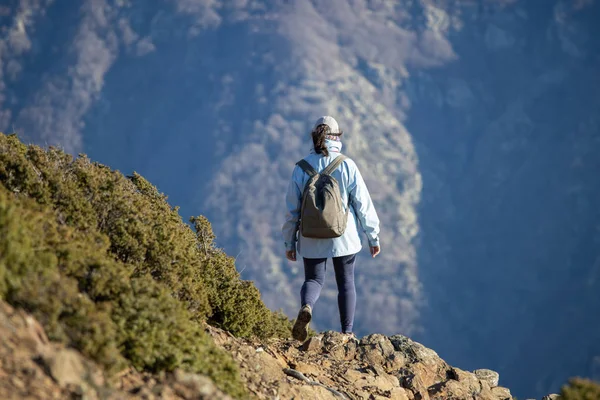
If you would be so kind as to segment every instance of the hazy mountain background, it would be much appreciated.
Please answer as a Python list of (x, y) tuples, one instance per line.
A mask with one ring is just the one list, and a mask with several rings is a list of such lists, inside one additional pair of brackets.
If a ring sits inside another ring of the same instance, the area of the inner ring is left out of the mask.
[[(556, 391), (568, 376), (583, 375), (600, 379), (600, 26), (600, 3), (594, 0), (321, 0), (255, 1), (179, 0), (150, 2), (87, 0), (75, 3), (64, 0), (3, 0), (0, 4), (0, 129), (39, 144), (58, 145), (73, 153), (82, 152), (127, 174), (136, 169), (165, 192), (184, 216), (203, 214), (211, 219), (220, 244), (234, 257), (243, 277), (255, 281), (268, 305), (294, 316), (297, 311), (302, 265), (285, 262), (280, 234), (284, 213), (283, 195), (294, 163), (309, 151), (308, 132), (315, 118), (328, 113), (336, 117), (345, 133), (345, 152), (356, 160), (370, 189), (382, 221), (382, 255), (373, 261), (363, 254), (358, 263), (357, 333), (405, 333), (433, 348), (450, 363), (466, 369), (491, 366), (501, 373), (501, 382), (520, 398)], [(331, 275), (315, 316), (318, 329), (338, 329), (335, 285)]]

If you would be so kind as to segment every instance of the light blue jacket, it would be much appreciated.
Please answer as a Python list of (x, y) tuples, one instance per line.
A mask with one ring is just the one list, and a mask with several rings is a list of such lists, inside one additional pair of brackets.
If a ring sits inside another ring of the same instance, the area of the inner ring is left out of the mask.
[[(328, 258), (344, 256), (358, 253), (362, 248), (361, 239), (358, 228), (366, 234), (370, 246), (379, 246), (379, 220), (366, 185), (355, 163), (348, 157), (332, 175), (338, 181), (344, 205), (348, 208), (348, 199), (351, 204), (346, 231), (341, 237), (330, 239), (323, 239), (305, 238), (299, 232), (299, 221), (303, 191), (309, 177), (299, 166), (295, 166), (286, 196), (287, 211), (286, 220), (282, 229), (286, 250), (297, 250), (302, 257), (309, 258)], [(339, 156), (342, 146), (341, 142), (327, 140), (326, 143), (329, 150), (329, 156), (325, 157), (312, 149), (310, 154), (305, 158), (317, 172), (321, 172), (332, 160)]]

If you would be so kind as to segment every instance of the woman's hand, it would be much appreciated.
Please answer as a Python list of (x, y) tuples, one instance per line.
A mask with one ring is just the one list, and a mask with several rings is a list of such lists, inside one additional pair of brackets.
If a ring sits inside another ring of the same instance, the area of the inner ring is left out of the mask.
[(286, 258), (291, 261), (296, 261), (296, 250), (290, 250), (286, 251)]
[(371, 246), (370, 249), (370, 253), (373, 259), (374, 258), (380, 253), (380, 246)]

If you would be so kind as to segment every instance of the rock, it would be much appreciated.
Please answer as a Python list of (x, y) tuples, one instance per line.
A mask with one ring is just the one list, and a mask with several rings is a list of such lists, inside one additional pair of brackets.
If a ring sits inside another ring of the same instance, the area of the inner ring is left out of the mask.
[(431, 386), (428, 390), (429, 398), (432, 400), (461, 399), (467, 399), (474, 398), (472, 391), (467, 387), (454, 380), (447, 380), (447, 381)]
[(432, 358), (425, 361), (420, 361), (412, 364), (408, 364), (407, 367), (413, 374), (417, 375), (426, 387), (429, 387), (447, 380), (452, 373), (452, 368), (446, 364), (443, 360), (438, 357)]
[(357, 398), (361, 400), (369, 400), (372, 398), (372, 394), (366, 391), (360, 390), (358, 391), (356, 391)]
[(499, 375), (497, 372), (487, 369), (478, 369), (472, 372), (481, 380), (488, 382), (491, 388), (496, 387), (498, 386), (499, 382)]
[(373, 393), (386, 393), (394, 391), (401, 388), (398, 378), (388, 374), (380, 367), (376, 370), (370, 367), (367, 367), (361, 370), (351, 369), (345, 371), (343, 376), (345, 380), (352, 383), (354, 387), (362, 391), (363, 390)]
[(23, 382), (19, 377), (13, 376), (10, 380), (13, 386), (20, 390), (24, 389), (25, 388), (25, 384)]
[(382, 374), (384, 375), (379, 375), (372, 378), (368, 380), (369, 385), (374, 387), (384, 392), (388, 392), (400, 387), (398, 378), (392, 376), (387, 374)]
[(318, 377), (322, 374), (324, 373), (324, 371), (316, 365), (302, 362), (299, 362), (295, 367), (296, 370), (302, 373), (307, 376)]
[(42, 358), (44, 364), (49, 374), (61, 387), (65, 387), (69, 384), (80, 385), (84, 382), (85, 368), (79, 353), (71, 349), (62, 349), (54, 353), (46, 356)]
[(386, 336), (379, 334), (372, 334), (361, 339), (358, 348), (358, 355), (361, 360), (373, 365), (385, 365), (388, 360), (397, 358), (394, 354), (395, 350), (390, 340)]
[(436, 352), (402, 335), (395, 335), (389, 338), (395, 350), (405, 355), (408, 361), (412, 363), (423, 362), (427, 364), (436, 364), (440, 359)]
[(284, 391), (279, 394), (279, 399), (298, 399), (331, 400), (341, 400), (341, 397), (337, 396), (330, 391), (324, 387), (318, 386), (309, 386), (305, 385), (303, 386), (295, 387), (295, 388)]
[(156, 395), (155, 394), (150, 388), (146, 387), (138, 387), (131, 391), (130, 392), (130, 393), (135, 395), (140, 398), (147, 400), (152, 400), (156, 399)]
[(174, 397), (174, 392), (172, 388), (170, 386), (162, 384), (157, 384), (159, 385), (155, 385), (152, 389), (152, 393), (157, 397), (161, 399), (170, 399)]
[(9, 331), (15, 338), (18, 342), (18, 348), (31, 353), (35, 356), (43, 353), (49, 344), (49, 341), (42, 327), (34, 318), (23, 311), (24, 310), (15, 309), (5, 302), (0, 302), (0, 316), (5, 316), (0, 322), (0, 331)]
[(448, 376), (457, 381), (471, 393), (478, 393), (482, 391), (482, 386), (479, 379), (476, 374), (461, 370), (458, 368), (451, 368)]
[(511, 400), (512, 398), (511, 394), (509, 389), (502, 387), (495, 387), (491, 389), (492, 394), (494, 395), (496, 399), (501, 400)]
[(349, 360), (354, 358), (357, 348), (357, 341), (353, 340), (347, 342), (345, 335), (334, 331), (328, 331), (323, 334), (322, 344), (323, 342), (323, 351), (330, 354), (331, 357), (337, 360)]
[(561, 398), (559, 394), (550, 394), (543, 397), (542, 400), (557, 400)]
[(118, 379), (119, 380), (118, 385), (126, 390), (130, 391), (140, 387), (144, 385), (143, 379), (140, 375), (136, 373), (135, 369), (131, 368), (123, 371), (119, 374)]
[(407, 392), (404, 388), (400, 387), (396, 387), (390, 391), (390, 395), (389, 397), (390, 399), (401, 400), (409, 400), (409, 397)]
[(384, 365), (388, 371), (392, 371), (397, 370), (405, 366), (406, 364), (406, 357), (400, 352), (394, 351), (394, 353), (388, 356)]
[(50, 343), (41, 325), (31, 316), (27, 315), (24, 319), (27, 325), (27, 334), (20, 337), (20, 339), (25, 342), (29, 342), (29, 346), (31, 346), (31, 350), (36, 354), (42, 354)]
[(217, 388), (212, 380), (205, 376), (198, 374), (187, 372), (177, 368), (173, 373), (172, 378), (175, 384), (174, 387), (176, 393), (185, 398), (198, 398), (202, 399), (206, 398), (225, 399), (230, 399), (230, 397), (224, 394)]
[(480, 389), (479, 393), (477, 397), (482, 400), (485, 399), (489, 399), (496, 400), (497, 398), (492, 391), (492, 389), (487, 381), (481, 381), (480, 379)]
[[(346, 370), (343, 376), (346, 380), (352, 383), (355, 383), (362, 379), (366, 379), (364, 374), (361, 371), (353, 369), (349, 369), (347, 370)], [(357, 384), (358, 387), (362, 387), (361, 385)]]
[(366, 390), (370, 388), (374, 393), (386, 393), (400, 387), (399, 379), (395, 376), (388, 374), (381, 366), (375, 365), (370, 365), (358, 371), (361, 373), (361, 378), (359, 382), (355, 382), (355, 386), (361, 387)]
[(423, 382), (420, 376), (417, 375), (407, 368), (402, 368), (397, 372), (396, 376), (399, 380), (400, 386), (410, 392), (411, 392), (413, 398), (417, 400), (425, 400), (429, 399), (428, 388)]
[(313, 336), (308, 339), (302, 344), (300, 348), (302, 351), (313, 352), (321, 352), (323, 348), (322, 337), (323, 336)]

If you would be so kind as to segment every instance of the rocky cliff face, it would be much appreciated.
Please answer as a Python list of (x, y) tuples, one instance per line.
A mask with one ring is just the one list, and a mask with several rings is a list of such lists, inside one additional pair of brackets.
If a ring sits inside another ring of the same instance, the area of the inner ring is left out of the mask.
[[(429, 303), (422, 316), (426, 328), (423, 339), (426, 343), (440, 343), (439, 352), (460, 365), (476, 365), (489, 359), (519, 394), (540, 396), (545, 388), (559, 386), (563, 368), (537, 374), (534, 385), (517, 383), (519, 371), (546, 371), (545, 354), (560, 353), (564, 368), (589, 376), (598, 370), (598, 345), (585, 339), (600, 336), (600, 325), (588, 316), (600, 310), (596, 293), (600, 269), (599, 237), (600, 215), (594, 206), (600, 198), (595, 176), (600, 169), (600, 114), (599, 81), (600, 44), (597, 33), (598, 4), (570, 2), (545, 3), (517, 2), (511, 7), (479, 16), (463, 14), (463, 21), (480, 21), (448, 36), (458, 57), (454, 63), (420, 74), (408, 84), (413, 104), (407, 125), (410, 132), (420, 132), (416, 146), (424, 182), (419, 218), (422, 234), (419, 250), (419, 272)], [(463, 356), (472, 351), (475, 342), (482, 350), (477, 356)], [(501, 342), (504, 351), (495, 351)]]
[[(37, 143), (58, 144), (71, 152), (85, 151), (103, 163), (127, 172), (135, 169), (154, 181), (186, 215), (205, 213), (211, 218), (221, 244), (234, 256), (243, 277), (255, 280), (269, 306), (295, 314), (303, 269), (284, 261), (279, 233), (284, 211), (282, 197), (293, 163), (308, 151), (308, 130), (315, 117), (328, 112), (336, 116), (346, 132), (345, 151), (361, 166), (383, 222), (383, 255), (375, 260), (359, 258), (357, 327), (360, 333), (413, 334), (455, 364), (471, 369), (484, 364), (498, 370), (519, 396), (540, 395), (573, 374), (597, 375), (600, 327), (590, 316), (600, 311), (598, 296), (600, 215), (595, 207), (600, 196), (597, 180), (600, 124), (598, 16), (600, 5), (594, 0), (366, 1), (239, 1), (177, 0), (144, 4), (125, 1), (85, 0), (79, 9), (53, 1), (23, 0), (0, 6), (0, 131), (16, 130)], [(320, 329), (336, 329), (335, 288), (330, 280), (315, 316)]]

